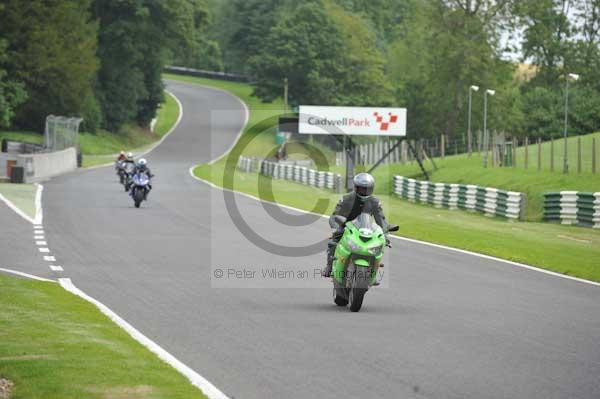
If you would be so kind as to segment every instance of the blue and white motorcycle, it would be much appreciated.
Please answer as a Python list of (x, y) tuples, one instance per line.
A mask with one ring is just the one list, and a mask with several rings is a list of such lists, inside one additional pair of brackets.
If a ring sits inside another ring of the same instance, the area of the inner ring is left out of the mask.
[(130, 195), (133, 198), (135, 207), (139, 209), (141, 202), (147, 199), (147, 195), (150, 190), (150, 177), (145, 173), (135, 173), (132, 178)]

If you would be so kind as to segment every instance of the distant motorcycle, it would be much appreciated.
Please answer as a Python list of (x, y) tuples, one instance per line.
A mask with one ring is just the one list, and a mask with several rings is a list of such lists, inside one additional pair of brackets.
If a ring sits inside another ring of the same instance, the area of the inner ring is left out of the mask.
[(139, 209), (141, 202), (147, 199), (147, 195), (150, 190), (150, 177), (145, 173), (137, 173), (133, 175), (131, 184), (132, 186), (130, 194), (133, 198), (135, 207)]
[(122, 183), (124, 187), (125, 192), (129, 192), (131, 188), (133, 175), (134, 175), (135, 168), (135, 164), (131, 162), (124, 162), (124, 175)]
[(115, 167), (116, 173), (119, 177), (120, 184), (124, 184), (126, 179), (125, 162), (122, 160), (120, 160), (115, 163)]

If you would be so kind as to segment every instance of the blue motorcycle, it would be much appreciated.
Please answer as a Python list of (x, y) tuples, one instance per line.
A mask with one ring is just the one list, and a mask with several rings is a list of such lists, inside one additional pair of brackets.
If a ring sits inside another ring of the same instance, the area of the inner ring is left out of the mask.
[(137, 173), (133, 175), (131, 185), (132, 186), (130, 194), (133, 198), (135, 207), (139, 209), (141, 202), (147, 199), (147, 195), (150, 190), (150, 177), (145, 173)]

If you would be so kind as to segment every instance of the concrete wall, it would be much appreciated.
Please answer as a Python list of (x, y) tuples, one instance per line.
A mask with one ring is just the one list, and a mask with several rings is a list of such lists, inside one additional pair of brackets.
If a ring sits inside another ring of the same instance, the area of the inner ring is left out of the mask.
[(17, 165), (25, 168), (25, 183), (38, 182), (60, 174), (68, 172), (77, 169), (77, 158), (76, 149), (72, 147), (61, 151), (47, 153), (25, 154), (17, 155)]

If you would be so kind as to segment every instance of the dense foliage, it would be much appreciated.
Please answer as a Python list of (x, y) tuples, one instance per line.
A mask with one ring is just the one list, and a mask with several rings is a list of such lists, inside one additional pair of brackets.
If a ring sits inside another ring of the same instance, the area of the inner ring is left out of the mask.
[(480, 129), (482, 125), (483, 91), (489, 87), (497, 93), (489, 102), (489, 127), (518, 135), (559, 135), (562, 131), (566, 77), (570, 73), (578, 73), (582, 78), (570, 88), (570, 133), (579, 134), (600, 129), (600, 63), (598, 43), (600, 28), (600, 0), (313, 0), (302, 2), (287, 0), (226, 0), (213, 5), (215, 20), (210, 36), (220, 44), (225, 70), (246, 74), (255, 80), (255, 94), (266, 101), (283, 94), (284, 79), (288, 78), (291, 104), (306, 103), (340, 105), (387, 105), (406, 106), (409, 111), (408, 127), (409, 135), (421, 137), (443, 134), (453, 137), (465, 135), (469, 86), (476, 85), (482, 88), (473, 98), (473, 129)]
[(117, 132), (124, 123), (135, 123), (141, 126), (148, 126), (163, 98), (162, 70), (166, 62), (174, 58), (191, 62), (200, 59), (212, 59), (210, 66), (220, 65), (218, 45), (205, 39), (204, 31), (208, 25), (208, 12), (202, 0), (61, 0), (0, 0), (0, 125), (41, 131), (46, 115), (53, 114), (84, 117), (84, 129), (93, 131), (100, 126)]
[(408, 107), (408, 134), (414, 137), (429, 137), (444, 134), (450, 138), (464, 136), (467, 124), (467, 106), (471, 84), (482, 88), (473, 95), (473, 129), (481, 129), (484, 89), (493, 88), (497, 94), (489, 99), (489, 127), (516, 135), (558, 136), (562, 130), (568, 73), (579, 73), (581, 80), (569, 83), (570, 133), (579, 134), (600, 129), (600, 0), (305, 0), (97, 0), (0, 0), (0, 126), (40, 128), (47, 113), (82, 116), (89, 131), (101, 126), (115, 131), (128, 122), (147, 127), (163, 97), (162, 68), (168, 63), (202, 69), (241, 73), (252, 78), (255, 95), (267, 102), (284, 94), (284, 80), (288, 82), (290, 104), (363, 105), (388, 105)]

